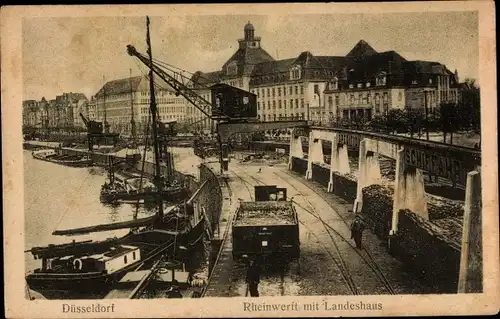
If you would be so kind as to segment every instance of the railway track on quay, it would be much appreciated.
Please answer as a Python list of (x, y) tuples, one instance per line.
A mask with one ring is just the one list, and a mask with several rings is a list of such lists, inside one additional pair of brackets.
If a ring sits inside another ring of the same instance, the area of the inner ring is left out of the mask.
[[(202, 295), (204, 297), (221, 297), (244, 296), (250, 296), (245, 282), (246, 276), (246, 270), (245, 266), (233, 260), (232, 255), (232, 214), (237, 206), (232, 205), (229, 223), (226, 229), (223, 241), (207, 286)], [(293, 290), (289, 284), (292, 280), (289, 269), (283, 273), (279, 274), (263, 271), (259, 287), (259, 291), (262, 296), (282, 296), (289, 295)], [(239, 174), (230, 170), (232, 174), (245, 188), (236, 188), (231, 182), (225, 181), (227, 187), (232, 199), (243, 200), (253, 200), (253, 185), (247, 180)]]
[[(310, 209), (304, 207), (295, 201), (293, 202), (296, 204), (309, 214), (319, 220), (327, 230), (329, 234), (333, 233), (341, 240), (351, 248), (364, 262), (372, 271), (376, 275), (386, 291), (390, 294), (396, 294), (396, 293), (391, 284), (370, 252), (365, 247), (361, 250), (357, 249), (347, 238), (323, 219), (316, 210), (306, 194), (295, 186), (282, 176), (275, 172), (272, 173), (277, 176), (296, 190), (304, 199), (307, 202)], [(288, 173), (284, 173), (289, 177), (300, 182), (300, 184), (304, 186), (317, 195), (330, 206), (324, 195), (316, 191), (306, 184), (302, 183), (298, 177)], [(349, 225), (345, 218), (339, 214), (334, 208), (330, 209), (337, 215), (345, 226), (349, 229)], [(331, 235), (332, 242), (336, 242)]]
[[(357, 287), (346, 265), (345, 261), (342, 256), (341, 252), (335, 240), (323, 221), (322, 225), (325, 227), (326, 235), (327, 233), (335, 250), (334, 254), (324, 245), (319, 237), (312, 228), (307, 225), (306, 223), (299, 219), (299, 223), (304, 227), (308, 229), (311, 234), (315, 237), (322, 248), (332, 260), (335, 264), (339, 270), (351, 294), (356, 295), (360, 294)], [(263, 185), (264, 183), (251, 175), (247, 175), (252, 179), (259, 185)], [(322, 220), (319, 216), (312, 214), (312, 216), (322, 221)], [(295, 187), (293, 188), (298, 191)], [(290, 183), (289, 185), (293, 187)]]
[[(293, 282), (292, 273), (292, 268), (288, 265), (284, 268), (284, 272), (276, 273), (275, 269), (271, 269), (271, 271), (265, 272), (261, 276), (261, 282), (259, 286), (259, 290), (263, 292), (263, 296), (277, 295), (281, 296), (292, 295), (288, 293), (292, 293), (294, 295), (295, 288), (291, 287), (290, 283)], [(262, 185), (262, 182), (249, 174), (250, 178), (256, 182), (255, 184), (250, 182), (247, 178), (243, 177), (242, 174), (238, 173), (233, 170), (228, 170), (244, 184), (250, 195), (251, 200), (253, 201), (253, 187), (257, 185)], [(296, 270), (298, 274), (301, 270)], [(298, 269), (300, 267), (297, 265)]]
[[(318, 235), (304, 221), (299, 221), (302, 226), (307, 229), (314, 236), (336, 265), (340, 272), (351, 294), (355, 295), (360, 294), (360, 290), (356, 285), (355, 281), (349, 270), (348, 263), (345, 259), (339, 247), (339, 241), (345, 245), (350, 251), (355, 253), (377, 278), (380, 286), (378, 290), (381, 288), (388, 294), (396, 294), (396, 292), (378, 264), (373, 257), (369, 250), (365, 248), (361, 250), (357, 249), (341, 232), (333, 227), (321, 217), (317, 210), (303, 190), (300, 190), (299, 187), (280, 174), (273, 172), (273, 174), (282, 180), (303, 197), (307, 204), (308, 209), (296, 201), (294, 203), (316, 220), (320, 222), (323, 227), (331, 246), (334, 249), (328, 249), (326, 244), (320, 240)], [(251, 174), (244, 173), (248, 176), (248, 179), (238, 176), (241, 180), (253, 186), (253, 184), (259, 185), (266, 184)], [(323, 194), (319, 193), (307, 185), (301, 182), (299, 178), (291, 174), (285, 174), (289, 177), (300, 182), (300, 184), (321, 197), (324, 202), (331, 208)], [(332, 209), (345, 226), (349, 229), (349, 224), (339, 213)], [(255, 182), (253, 183), (248, 182), (249, 178)]]

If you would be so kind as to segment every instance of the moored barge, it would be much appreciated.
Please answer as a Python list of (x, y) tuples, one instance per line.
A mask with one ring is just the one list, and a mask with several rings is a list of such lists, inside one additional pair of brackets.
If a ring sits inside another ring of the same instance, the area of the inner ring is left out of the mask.
[(32, 154), (33, 158), (44, 161), (66, 166), (75, 167), (88, 167), (93, 165), (93, 160), (87, 155), (63, 155), (57, 154), (56, 150), (50, 149), (42, 149), (44, 150), (33, 151)]

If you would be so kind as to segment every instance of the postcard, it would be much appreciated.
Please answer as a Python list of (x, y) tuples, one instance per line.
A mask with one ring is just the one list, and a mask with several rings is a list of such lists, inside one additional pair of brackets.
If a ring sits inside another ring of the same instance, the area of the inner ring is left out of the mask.
[(3, 153), (5, 306), (7, 318), (314, 317), (496, 314), (499, 309), (499, 277), (496, 66), (494, 4), (488, 1), (440, 2), (141, 5), (9, 6), (2, 8), (2, 147)]

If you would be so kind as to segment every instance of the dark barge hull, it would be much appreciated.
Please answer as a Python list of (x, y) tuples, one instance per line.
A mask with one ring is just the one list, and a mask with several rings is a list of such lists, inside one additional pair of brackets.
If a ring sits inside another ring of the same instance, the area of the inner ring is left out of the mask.
[[(119, 201), (133, 201), (137, 200), (154, 201), (157, 197), (157, 193), (152, 191), (152, 192), (129, 193), (125, 192), (118, 192), (113, 194), (105, 193), (101, 193), (100, 197), (100, 201), (104, 203), (113, 203)], [(187, 189), (183, 188), (173, 190), (161, 192), (161, 198), (165, 201), (173, 202), (177, 202), (184, 199), (188, 196)]]
[[(30, 289), (39, 293), (48, 299), (97, 299), (102, 298), (109, 292), (113, 285), (123, 278), (125, 274), (138, 268), (142, 263), (144, 268), (150, 266), (160, 255), (170, 251), (174, 247), (175, 237), (171, 232), (157, 229), (140, 233), (131, 233), (112, 242), (127, 245), (134, 245), (140, 247), (141, 251), (150, 249), (146, 253), (144, 258), (112, 274), (94, 272), (80, 273), (62, 273), (58, 274), (46, 272), (39, 272), (32, 273), (26, 276), (26, 281)], [(205, 227), (204, 222), (200, 221), (199, 223), (186, 233), (180, 235), (177, 239), (177, 245), (181, 245), (185, 243), (189, 246), (197, 244), (203, 235)]]
[(32, 154), (33, 158), (44, 161), (56, 164), (72, 167), (88, 167), (93, 166), (93, 162), (92, 159), (71, 160), (58, 160), (51, 157), (48, 157), (40, 156), (36, 154)]

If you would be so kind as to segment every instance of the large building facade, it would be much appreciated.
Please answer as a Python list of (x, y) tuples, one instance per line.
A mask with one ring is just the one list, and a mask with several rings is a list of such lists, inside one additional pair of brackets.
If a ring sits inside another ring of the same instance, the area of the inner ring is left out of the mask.
[[(257, 95), (258, 118), (262, 121), (274, 121), (288, 119), (304, 119), (325, 123), (347, 117), (362, 116), (369, 119), (376, 115), (381, 115), (390, 109), (410, 107), (435, 109), (441, 102), (458, 102), (458, 75), (449, 71), (445, 66), (437, 62), (421, 61), (408, 61), (394, 51), (377, 53), (367, 42), (360, 40), (346, 56), (316, 56), (307, 51), (292, 59), (276, 60), (261, 47), (261, 38), (255, 36), (255, 27), (249, 23), (244, 28), (244, 38), (239, 40), (239, 48), (219, 71), (204, 73), (199, 71), (195, 73), (191, 80), (190, 86), (195, 89), (203, 96), (209, 96), (209, 86), (218, 83), (225, 83), (251, 92)], [(201, 113), (194, 110), (194, 120), (199, 118)]]
[[(219, 71), (205, 73), (197, 70), (187, 85), (212, 105), (210, 87), (215, 84), (224, 83), (257, 94), (258, 119), (262, 121), (276, 121), (288, 119), (304, 119), (322, 123), (329, 123), (344, 118), (363, 117), (367, 119), (385, 114), (391, 109), (412, 108), (434, 110), (443, 102), (457, 102), (460, 96), (457, 72), (452, 73), (442, 63), (427, 61), (409, 61), (394, 51), (378, 52), (362, 39), (344, 56), (316, 56), (306, 50), (293, 58), (276, 60), (262, 48), (260, 37), (255, 37), (255, 27), (249, 23), (244, 26), (244, 37), (238, 40), (238, 49), (222, 66)], [(50, 126), (83, 126), (79, 113), (83, 114), (90, 119), (108, 123), (110, 131), (128, 135), (131, 131), (132, 109), (138, 134), (142, 135), (148, 124), (150, 99), (149, 80), (144, 76), (109, 81), (88, 101), (82, 93), (66, 93), (53, 100), (41, 102), (23, 101), (23, 123), (32, 125), (41, 121), (42, 117), (48, 119)], [(156, 94), (159, 120), (164, 122), (175, 121), (187, 124), (191, 130), (209, 130), (214, 128), (213, 122), (197, 108), (181, 96), (177, 96), (169, 85), (156, 77)], [(210, 113), (209, 106), (205, 112)]]
[(87, 107), (88, 101), (83, 93), (77, 93), (69, 92), (58, 96), (54, 99), (48, 101), (43, 97), (40, 101), (32, 100), (23, 101), (23, 124), (27, 126), (36, 127), (67, 128), (83, 126), (84, 125), (80, 118), (79, 113), (87, 114)]
[[(131, 127), (132, 113), (136, 124), (137, 134), (143, 135), (148, 125), (150, 114), (150, 105), (151, 99), (149, 87), (149, 80), (144, 76), (137, 76), (128, 78), (115, 80), (107, 82), (95, 95), (91, 100), (92, 117), (96, 120), (108, 123), (110, 132), (116, 132), (125, 135), (131, 135)], [(164, 122), (169, 122), (173, 121), (182, 122), (186, 121), (186, 100), (181, 96), (176, 96), (174, 90), (166, 83), (156, 78), (156, 84), (155, 93), (158, 112), (158, 120)]]

